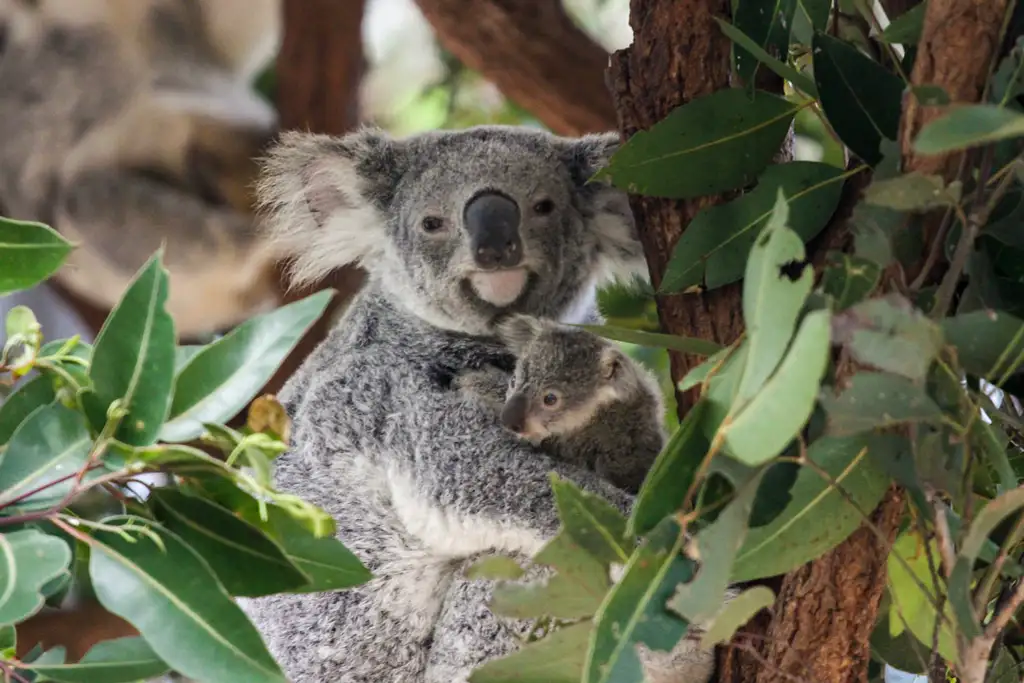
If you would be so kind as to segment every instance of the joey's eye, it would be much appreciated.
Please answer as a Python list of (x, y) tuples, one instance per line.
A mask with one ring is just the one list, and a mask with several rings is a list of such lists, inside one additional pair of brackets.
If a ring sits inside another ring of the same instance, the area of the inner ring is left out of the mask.
[(428, 216), (423, 218), (421, 224), (423, 231), (429, 234), (437, 233), (443, 230), (444, 226), (444, 221), (440, 217)]
[(546, 215), (551, 213), (555, 208), (554, 202), (550, 199), (543, 199), (536, 202), (533, 207), (534, 212), (540, 215)]
[(549, 392), (544, 395), (542, 399), (543, 403), (547, 407), (553, 407), (558, 404), (559, 400), (558, 395), (554, 392)]

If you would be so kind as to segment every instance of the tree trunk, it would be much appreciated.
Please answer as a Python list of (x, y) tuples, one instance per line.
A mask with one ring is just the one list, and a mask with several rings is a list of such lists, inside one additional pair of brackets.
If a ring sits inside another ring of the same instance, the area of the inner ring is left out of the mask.
[(608, 53), (574, 24), (558, 1), (545, 0), (417, 0), (419, 7), (434, 28), (441, 44), (462, 62), (494, 83), (505, 95), (530, 112), (557, 134), (572, 135), (613, 130), (616, 124), (615, 112), (602, 76), (608, 63)]

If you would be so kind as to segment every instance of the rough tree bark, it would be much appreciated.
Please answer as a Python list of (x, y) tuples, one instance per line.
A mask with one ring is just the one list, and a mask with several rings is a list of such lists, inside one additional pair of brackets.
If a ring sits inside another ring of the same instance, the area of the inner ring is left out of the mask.
[(612, 130), (616, 127), (616, 117), (602, 75), (608, 62), (608, 53), (576, 26), (558, 1), (546, 0), (417, 0), (420, 9), (434, 28), (442, 45), (466, 65), (479, 72), (498, 87), (505, 95), (528, 110), (554, 132), (565, 136)]

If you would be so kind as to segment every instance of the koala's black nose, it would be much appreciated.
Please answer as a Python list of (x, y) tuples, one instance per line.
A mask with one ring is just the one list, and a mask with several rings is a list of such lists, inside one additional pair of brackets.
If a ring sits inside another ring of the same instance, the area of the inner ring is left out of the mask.
[(525, 427), (527, 402), (526, 397), (521, 394), (515, 394), (506, 401), (501, 413), (501, 421), (503, 426), (517, 433), (521, 433)]
[(496, 192), (485, 192), (476, 196), (465, 206), (464, 221), (470, 240), (470, 245), (475, 263), (482, 268), (510, 268), (518, 265), (522, 258), (522, 243), (519, 231), (521, 214), (518, 206), (513, 200)]

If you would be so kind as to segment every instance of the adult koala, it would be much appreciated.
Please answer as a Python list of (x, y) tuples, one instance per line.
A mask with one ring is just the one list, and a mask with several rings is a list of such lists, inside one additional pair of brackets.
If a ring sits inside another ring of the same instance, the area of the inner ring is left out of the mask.
[[(291, 449), (277, 461), (276, 484), (325, 508), (337, 521), (339, 538), (361, 558), (376, 577), (370, 584), (344, 592), (277, 596), (241, 602), (293, 683), (417, 683), (442, 679), (427, 671), (434, 663), (474, 665), (481, 654), (431, 652), (432, 643), (452, 643), (434, 630), (458, 569), (467, 558), (494, 551), (532, 556), (560, 527), (548, 478), (552, 470), (627, 510), (633, 498), (590, 472), (553, 459), (504, 430), (485, 405), (463, 400), (450, 385), (455, 372), (492, 363), (510, 369), (513, 360), (490, 332), (500, 315), (514, 311), (573, 322), (596, 317), (595, 285), (646, 271), (625, 193), (606, 185), (586, 182), (616, 148), (615, 134), (568, 139), (529, 129), (487, 126), (460, 131), (433, 132), (399, 140), (368, 128), (342, 138), (296, 133), (286, 133), (268, 157), (259, 190), (271, 235), (293, 258), (293, 279), (305, 283), (349, 262), (364, 265), (370, 276), (340, 323), (287, 384), (279, 396), (293, 420)], [(487, 620), (485, 608), (453, 601), (480, 637), (476, 617)], [(515, 647), (511, 631), (496, 628), (485, 636)]]

